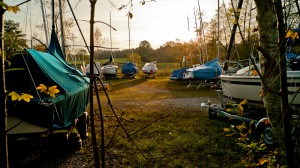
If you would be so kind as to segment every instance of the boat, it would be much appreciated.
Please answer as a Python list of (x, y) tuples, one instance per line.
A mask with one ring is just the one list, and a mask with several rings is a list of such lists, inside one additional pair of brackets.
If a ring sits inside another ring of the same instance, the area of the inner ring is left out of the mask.
[(139, 72), (138, 69), (137, 65), (132, 62), (127, 62), (126, 64), (122, 65), (121, 69), (121, 73), (125, 75), (123, 76), (134, 76)]
[[(260, 96), (261, 88), (261, 80), (260, 78), (255, 71), (253, 66), (248, 66), (238, 71), (234, 74), (224, 74), (220, 75), (222, 91), (224, 96), (238, 101), (246, 99), (250, 102), (259, 103), (257, 102), (262, 102), (262, 97)], [(287, 72), (286, 70), (287, 76), (287, 82), (288, 90), (290, 94), (288, 96), (289, 103), (292, 105), (296, 105), (296, 106), (300, 105), (300, 71), (298, 71), (288, 70)]]
[[(95, 62), (94, 65), (95, 63), (94, 68), (94, 75), (101, 77), (102, 76), (101, 67), (101, 66), (100, 62)], [(84, 70), (86, 75), (89, 76), (90, 72), (90, 64), (86, 64), (88, 65), (84, 68), (86, 69)]]
[(145, 64), (142, 69), (143, 73), (147, 75), (152, 75), (156, 73), (157, 71), (156, 62), (148, 62), (150, 63), (145, 63)]
[(103, 65), (101, 68), (101, 70), (102, 74), (106, 77), (115, 77), (117, 76), (117, 72), (118, 66), (114, 63), (112, 55), (109, 60), (109, 62), (107, 62), (104, 64)]
[[(260, 71), (260, 66), (257, 64), (253, 64), (237, 71), (236, 73), (230, 74), (223, 74), (220, 76), (221, 82), (222, 91), (224, 96), (236, 100), (243, 100), (245, 99), (249, 101), (256, 102), (262, 102), (262, 97), (259, 96), (262, 88), (260, 75), (259, 77), (257, 70)], [(293, 41), (299, 39), (292, 39), (292, 37), (287, 34), (286, 38), (287, 48), (286, 58), (287, 64), (286, 75), (287, 73), (287, 88), (289, 93), (288, 96), (288, 100), (289, 104), (296, 106), (300, 106), (300, 62), (299, 49), (298, 51), (299, 46), (299, 42)], [(299, 30), (297, 29), (294, 33), (298, 34)]]
[(180, 69), (174, 70), (173, 70), (170, 76), (170, 80), (183, 80), (183, 78), (184, 72), (189, 68), (185, 67)]
[[(53, 28), (48, 52), (42, 52), (32, 49), (26, 49), (24, 53), (19, 54), (13, 57), (9, 60), (11, 64), (9, 67), (6, 67), (5, 74), (6, 89), (10, 95), (7, 100), (7, 111), (8, 115), (7, 120), (8, 129), (7, 131), (8, 135), (19, 135), (37, 133), (42, 133), (53, 130), (70, 128), (79, 121), (82, 116), (87, 120), (85, 110), (89, 102), (89, 78), (71, 65), (67, 63), (59, 45), (54, 29)], [(50, 93), (50, 88), (57, 89), (54, 93)], [(78, 131), (83, 139), (85, 133), (81, 133), (77, 126)], [(28, 97), (23, 99), (21, 97), (26, 93)], [(42, 90), (37, 89), (44, 84), (44, 86), (39, 88)], [(20, 97), (17, 96), (19, 93)]]
[(192, 68), (186, 69), (183, 78), (186, 80), (209, 80), (218, 79), (221, 74), (222, 70), (221, 66), (220, 66), (218, 58), (216, 58), (206, 63)]

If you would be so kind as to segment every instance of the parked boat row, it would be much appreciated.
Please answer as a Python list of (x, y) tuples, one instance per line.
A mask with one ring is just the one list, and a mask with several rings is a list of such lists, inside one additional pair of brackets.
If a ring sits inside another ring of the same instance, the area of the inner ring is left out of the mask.
[[(99, 62), (95, 62), (94, 69), (94, 74), (106, 77), (108, 76), (111, 77), (117, 77), (117, 73), (118, 67), (116, 64), (109, 61), (101, 66)], [(127, 62), (121, 66), (121, 73), (126, 77), (136, 76), (139, 72), (139, 70), (136, 64), (132, 62)], [(154, 75), (157, 71), (157, 67), (155, 62), (151, 62), (149, 63), (145, 63), (144, 67), (143, 65), (142, 72), (146, 75)], [(89, 75), (90, 73), (90, 66), (88, 63), (86, 67), (83, 71), (86, 75)]]

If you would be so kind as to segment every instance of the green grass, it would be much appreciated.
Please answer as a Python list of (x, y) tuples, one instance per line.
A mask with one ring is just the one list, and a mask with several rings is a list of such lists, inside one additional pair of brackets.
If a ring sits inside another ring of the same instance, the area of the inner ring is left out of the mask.
[[(123, 118), (122, 123), (139, 149), (142, 151), (142, 155), (126, 135), (116, 121), (104, 95), (101, 91), (101, 96), (103, 112), (106, 117), (104, 118), (105, 128), (105, 142), (108, 143), (112, 138), (112, 141), (106, 149), (106, 161), (108, 165), (114, 165), (117, 167), (171, 167), (241, 167), (240, 160), (241, 153), (234, 138), (226, 137), (223, 127), (229, 127), (229, 123), (216, 120), (210, 120), (205, 109), (198, 109), (186, 107), (174, 106), (162, 102), (166, 100), (195, 97), (216, 97), (215, 93), (208, 88), (204, 87), (197, 90), (194, 88), (188, 88), (183, 83), (179, 82), (169, 81), (167, 76), (154, 79), (141, 78), (135, 79), (128, 79), (110, 80), (109, 96), (115, 111), (120, 116), (123, 112)], [(115, 135), (116, 128), (118, 128)]]

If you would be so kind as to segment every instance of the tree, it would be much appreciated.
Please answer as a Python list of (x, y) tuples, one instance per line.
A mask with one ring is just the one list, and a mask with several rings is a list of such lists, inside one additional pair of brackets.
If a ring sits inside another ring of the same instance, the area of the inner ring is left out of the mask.
[(141, 57), (142, 61), (147, 62), (155, 60), (155, 58), (153, 54), (153, 50), (150, 43), (148, 41), (144, 40), (145, 41), (141, 41), (137, 50), (138, 54), (142, 56)]
[(5, 20), (4, 23), (4, 32), (5, 30), (4, 37), (4, 42), (5, 40), (4, 48), (5, 54), (7, 59), (13, 55), (14, 55), (15, 52), (18, 51), (22, 50), (24, 48), (28, 48), (25, 37), (25, 34), (23, 34), (19, 27), (20, 25), (12, 20)]
[(140, 64), (141, 62), (141, 56), (140, 55), (136, 53), (131, 53), (133, 54), (127, 55), (127, 60), (131, 62), (133, 62), (137, 64)]
[[(287, 167), (299, 167), (299, 154), (294, 155), (293, 150), (293, 144), (290, 138), (291, 129), (289, 123), (290, 122), (289, 113), (287, 102), (287, 87), (280, 87), (286, 82), (285, 63), (285, 58), (284, 54), (285, 50), (284, 46), (282, 45), (283, 37), (285, 37), (286, 26), (284, 22), (283, 13), (283, 9), (281, 1), (265, 0), (266, 1), (256, 0), (255, 1), (257, 12), (257, 19), (259, 30), (259, 39), (260, 39), (258, 48), (260, 52), (259, 55), (261, 68), (262, 80), (262, 87), (264, 95), (263, 99), (265, 108), (272, 123), (273, 128), (276, 136), (279, 142), (283, 149), (287, 149), (286, 150)], [(283, 84), (278, 79), (279, 76)], [(280, 52), (278, 52), (278, 48), (280, 48)]]

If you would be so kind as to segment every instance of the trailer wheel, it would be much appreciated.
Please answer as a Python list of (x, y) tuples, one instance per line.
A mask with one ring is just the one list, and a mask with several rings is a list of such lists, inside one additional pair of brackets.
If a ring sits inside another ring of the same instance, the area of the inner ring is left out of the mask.
[(273, 145), (275, 143), (275, 139), (273, 129), (271, 126), (272, 125), (267, 125), (263, 127), (262, 128), (260, 134), (264, 142), (268, 145)]
[(77, 124), (76, 127), (77, 125), (77, 130), (80, 135), (81, 139), (83, 139), (83, 140), (87, 138), (88, 136), (88, 114), (89, 113), (85, 112), (78, 118)]
[(73, 147), (75, 149), (80, 149), (82, 146), (82, 141), (80, 135), (80, 134), (75, 133), (71, 133), (69, 137), (68, 136), (68, 140), (72, 148)]
[(208, 113), (209, 119), (215, 119), (217, 117), (217, 113), (216, 112), (211, 109), (213, 108), (208, 108)]

